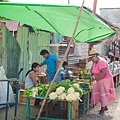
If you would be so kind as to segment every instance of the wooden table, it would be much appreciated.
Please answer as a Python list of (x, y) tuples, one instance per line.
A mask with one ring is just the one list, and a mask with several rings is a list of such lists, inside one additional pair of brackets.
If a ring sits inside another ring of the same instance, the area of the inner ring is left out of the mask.
[[(30, 113), (30, 98), (34, 98), (32, 97), (27, 97), (26, 104), (26, 117), (25, 115), (26, 120), (33, 119), (37, 118), (35, 116), (31, 116)], [(68, 109), (67, 116), (67, 120), (73, 120), (72, 115), (72, 103), (70, 102), (68, 102)], [(66, 120), (64, 119), (54, 118), (40, 117), (40, 120)], [(43, 97), (35, 97), (35, 98), (43, 100), (45, 98)]]

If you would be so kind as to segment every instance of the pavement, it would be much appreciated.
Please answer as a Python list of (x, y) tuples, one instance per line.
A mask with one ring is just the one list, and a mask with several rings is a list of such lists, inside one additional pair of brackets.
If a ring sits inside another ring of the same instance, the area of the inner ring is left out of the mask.
[[(90, 109), (87, 113), (88, 114), (86, 114), (79, 119), (80, 120), (120, 120), (120, 86), (119, 86), (116, 88), (117, 100), (109, 104), (108, 107), (109, 110), (105, 112), (105, 114), (101, 116), (99, 115), (98, 114), (99, 108), (100, 110), (100, 106), (99, 104), (95, 106), (96, 107)], [(17, 118), (16, 120), (25, 120), (25, 105), (19, 105), (18, 103)], [(14, 106), (13, 106), (11, 107), (10, 107), (8, 116), (8, 120), (13, 120), (14, 116), (13, 118)], [(0, 120), (5, 120), (5, 109), (3, 108), (4, 109), (0, 109)], [(40, 110), (31, 106), (31, 114), (35, 116), (38, 112)]]

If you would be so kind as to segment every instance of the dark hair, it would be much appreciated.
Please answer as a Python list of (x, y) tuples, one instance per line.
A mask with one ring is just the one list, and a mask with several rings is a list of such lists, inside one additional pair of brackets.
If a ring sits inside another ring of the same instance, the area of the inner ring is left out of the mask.
[(40, 55), (42, 55), (49, 54), (49, 53), (46, 49), (42, 49), (44, 50), (41, 50)]
[(31, 70), (30, 70), (26, 73), (26, 77), (31, 71), (34, 71), (34, 67), (35, 69), (38, 65), (39, 67), (39, 63), (35, 62), (31, 65)]
[(63, 67), (69, 64), (65, 61), (64, 60)]

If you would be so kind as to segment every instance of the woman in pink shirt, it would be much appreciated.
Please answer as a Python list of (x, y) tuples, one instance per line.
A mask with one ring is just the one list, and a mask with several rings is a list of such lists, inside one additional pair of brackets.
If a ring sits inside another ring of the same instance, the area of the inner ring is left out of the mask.
[(99, 114), (103, 114), (105, 110), (108, 110), (107, 105), (109, 103), (115, 100), (116, 99), (116, 95), (114, 87), (113, 78), (112, 73), (110, 72), (108, 64), (106, 60), (98, 56), (100, 55), (95, 50), (91, 50), (89, 53), (89, 57), (92, 61), (93, 62), (92, 65), (91, 74), (92, 72), (92, 78), (94, 81), (92, 92), (92, 104), (94, 104), (94, 105), (100, 102), (101, 104), (101, 111), (100, 109)]

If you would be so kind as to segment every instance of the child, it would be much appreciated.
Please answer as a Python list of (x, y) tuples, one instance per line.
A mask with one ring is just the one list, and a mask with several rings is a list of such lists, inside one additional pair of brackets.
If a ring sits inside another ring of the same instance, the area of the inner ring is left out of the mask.
[(64, 62), (60, 72), (61, 75), (63, 80), (68, 79), (70, 79), (70, 76), (68, 72), (68, 64), (65, 60)]

